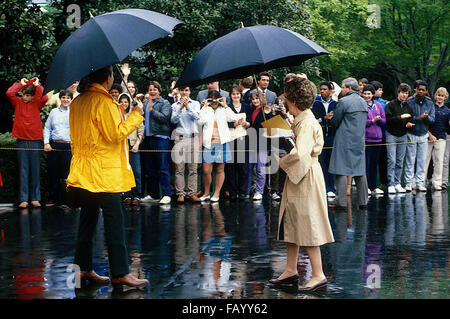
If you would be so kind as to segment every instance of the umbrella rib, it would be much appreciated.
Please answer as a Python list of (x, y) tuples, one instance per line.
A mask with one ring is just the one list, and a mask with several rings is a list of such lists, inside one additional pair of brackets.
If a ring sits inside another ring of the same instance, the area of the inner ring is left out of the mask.
[[(153, 27), (167, 33), (167, 35), (172, 33), (174, 31), (172, 31), (174, 27), (180, 23), (174, 24), (176, 25), (172, 27), (171, 26), (167, 26), (172, 29), (171, 31), (169, 31), (162, 27), (144, 18), (133, 14), (132, 16), (137, 19), (138, 19), (147, 23), (151, 23)], [(126, 16), (130, 14), (129, 13), (121, 12), (117, 12), (116, 15), (122, 15)], [(108, 39), (108, 43), (109, 41), (109, 36), (105, 33), (104, 33), (106, 38)], [(135, 50), (142, 46), (141, 44), (140, 46), (136, 47)], [(152, 42), (150, 41), (147, 42), (142, 45), (144, 45), (147, 43)], [(120, 60), (120, 59), (118, 56), (117, 58)], [(179, 22), (182, 23), (182, 22), (183, 21)]]
[(103, 30), (99, 24), (98, 24), (96, 20), (95, 22), (97, 27), (98, 27), (105, 37), (107, 41), (106, 41), (113, 51), (111, 52), (114, 52), (115, 56), (119, 62), (121, 60), (118, 56), (116, 52), (116, 51), (111, 44), (110, 40), (108, 36)]
[(250, 32), (250, 33), (256, 44), (256, 46), (258, 49), (259, 54), (263, 65), (265, 65), (265, 61), (264, 61), (262, 53), (260, 48), (258, 44), (258, 42), (256, 38), (252, 32), (249, 31), (247, 32)]

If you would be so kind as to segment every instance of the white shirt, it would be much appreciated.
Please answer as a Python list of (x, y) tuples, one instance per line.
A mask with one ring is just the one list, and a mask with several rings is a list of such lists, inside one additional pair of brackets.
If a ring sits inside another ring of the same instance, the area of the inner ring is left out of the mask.
[(239, 119), (239, 115), (233, 112), (229, 107), (225, 108), (219, 106), (215, 111), (212, 107), (204, 106), (200, 111), (200, 117), (199, 124), (203, 125), (203, 144), (207, 149), (211, 148), (211, 140), (213, 132), (214, 126), (214, 122), (217, 121), (218, 129), (219, 131), (220, 143), (223, 144), (230, 142), (232, 140), (230, 131), (228, 126), (228, 122), (233, 122)]

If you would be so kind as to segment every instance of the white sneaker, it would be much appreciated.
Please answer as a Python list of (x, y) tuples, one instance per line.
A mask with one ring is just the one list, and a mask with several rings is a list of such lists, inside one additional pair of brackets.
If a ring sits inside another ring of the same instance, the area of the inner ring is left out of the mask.
[(388, 189), (388, 193), (390, 194), (394, 194), (398, 191), (396, 191), (396, 187), (392, 186), (389, 186)]
[(271, 196), (272, 199), (275, 200), (279, 200), (280, 198), (280, 197), (275, 191)]
[(426, 192), (427, 190), (428, 189), (423, 186), (419, 186), (417, 189), (422, 192)]
[(159, 202), (159, 204), (164, 205), (166, 205), (170, 203), (171, 201), (171, 197), (167, 196), (164, 196)]
[(401, 184), (397, 184), (395, 187), (395, 191), (399, 193), (404, 193), (407, 191), (403, 188), (402, 188)]
[(380, 195), (385, 193), (381, 190), (382, 189), (377, 188), (374, 190), (374, 191), (375, 194)]
[(256, 192), (253, 197), (253, 200), (261, 200), (263, 197), (263, 195), (257, 192)]
[(154, 203), (159, 202), (159, 199), (155, 199), (153, 198), (149, 195), (146, 196), (139, 201), (142, 202), (147, 202)]
[(411, 184), (407, 184), (405, 187), (405, 191), (407, 192), (411, 192), (412, 191), (412, 187)]
[(330, 197), (335, 197), (336, 196), (335, 193), (330, 191), (330, 192), (327, 193), (327, 196)]

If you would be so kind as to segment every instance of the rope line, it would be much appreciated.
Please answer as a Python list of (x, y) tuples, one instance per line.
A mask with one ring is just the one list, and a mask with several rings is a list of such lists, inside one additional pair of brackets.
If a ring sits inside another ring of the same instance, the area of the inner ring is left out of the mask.
[[(426, 141), (412, 142), (386, 143), (373, 144), (365, 145), (365, 147), (383, 146), (396, 145), (409, 144), (432, 143), (437, 143), (450, 141), (450, 139), (440, 139), (433, 142)], [(180, 152), (180, 150), (184, 151), (181, 153), (196, 153), (211, 152), (211, 150), (204, 151), (202, 150), (186, 151), (182, 149), (177, 150), (138, 150), (138, 152), (145, 153), (150, 153), (173, 152)], [(24, 151), (44, 151), (44, 148), (28, 148), (6, 147), (0, 147), (0, 150), (11, 151), (23, 150)], [(215, 150), (215, 152), (255, 152), (258, 150), (231, 150), (227, 151), (219, 150)], [(66, 152), (70, 150), (56, 149), (52, 149), (52, 151), (59, 151)], [(323, 147), (323, 149), (333, 149), (333, 147)]]

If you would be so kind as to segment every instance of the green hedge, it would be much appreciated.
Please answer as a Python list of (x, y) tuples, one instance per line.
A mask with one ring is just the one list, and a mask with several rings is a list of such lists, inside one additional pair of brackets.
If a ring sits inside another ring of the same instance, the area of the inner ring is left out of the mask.
[[(11, 133), (0, 134), (0, 170), (4, 187), (0, 187), (0, 203), (18, 203), (19, 177), (19, 173), (17, 163), (17, 154), (16, 150), (9, 150), (8, 148), (16, 148), (16, 139), (11, 137)], [(47, 155), (43, 150), (41, 153), (41, 169), (40, 173), (41, 181), (41, 199), (46, 199), (48, 196), (48, 191), (47, 164)]]

